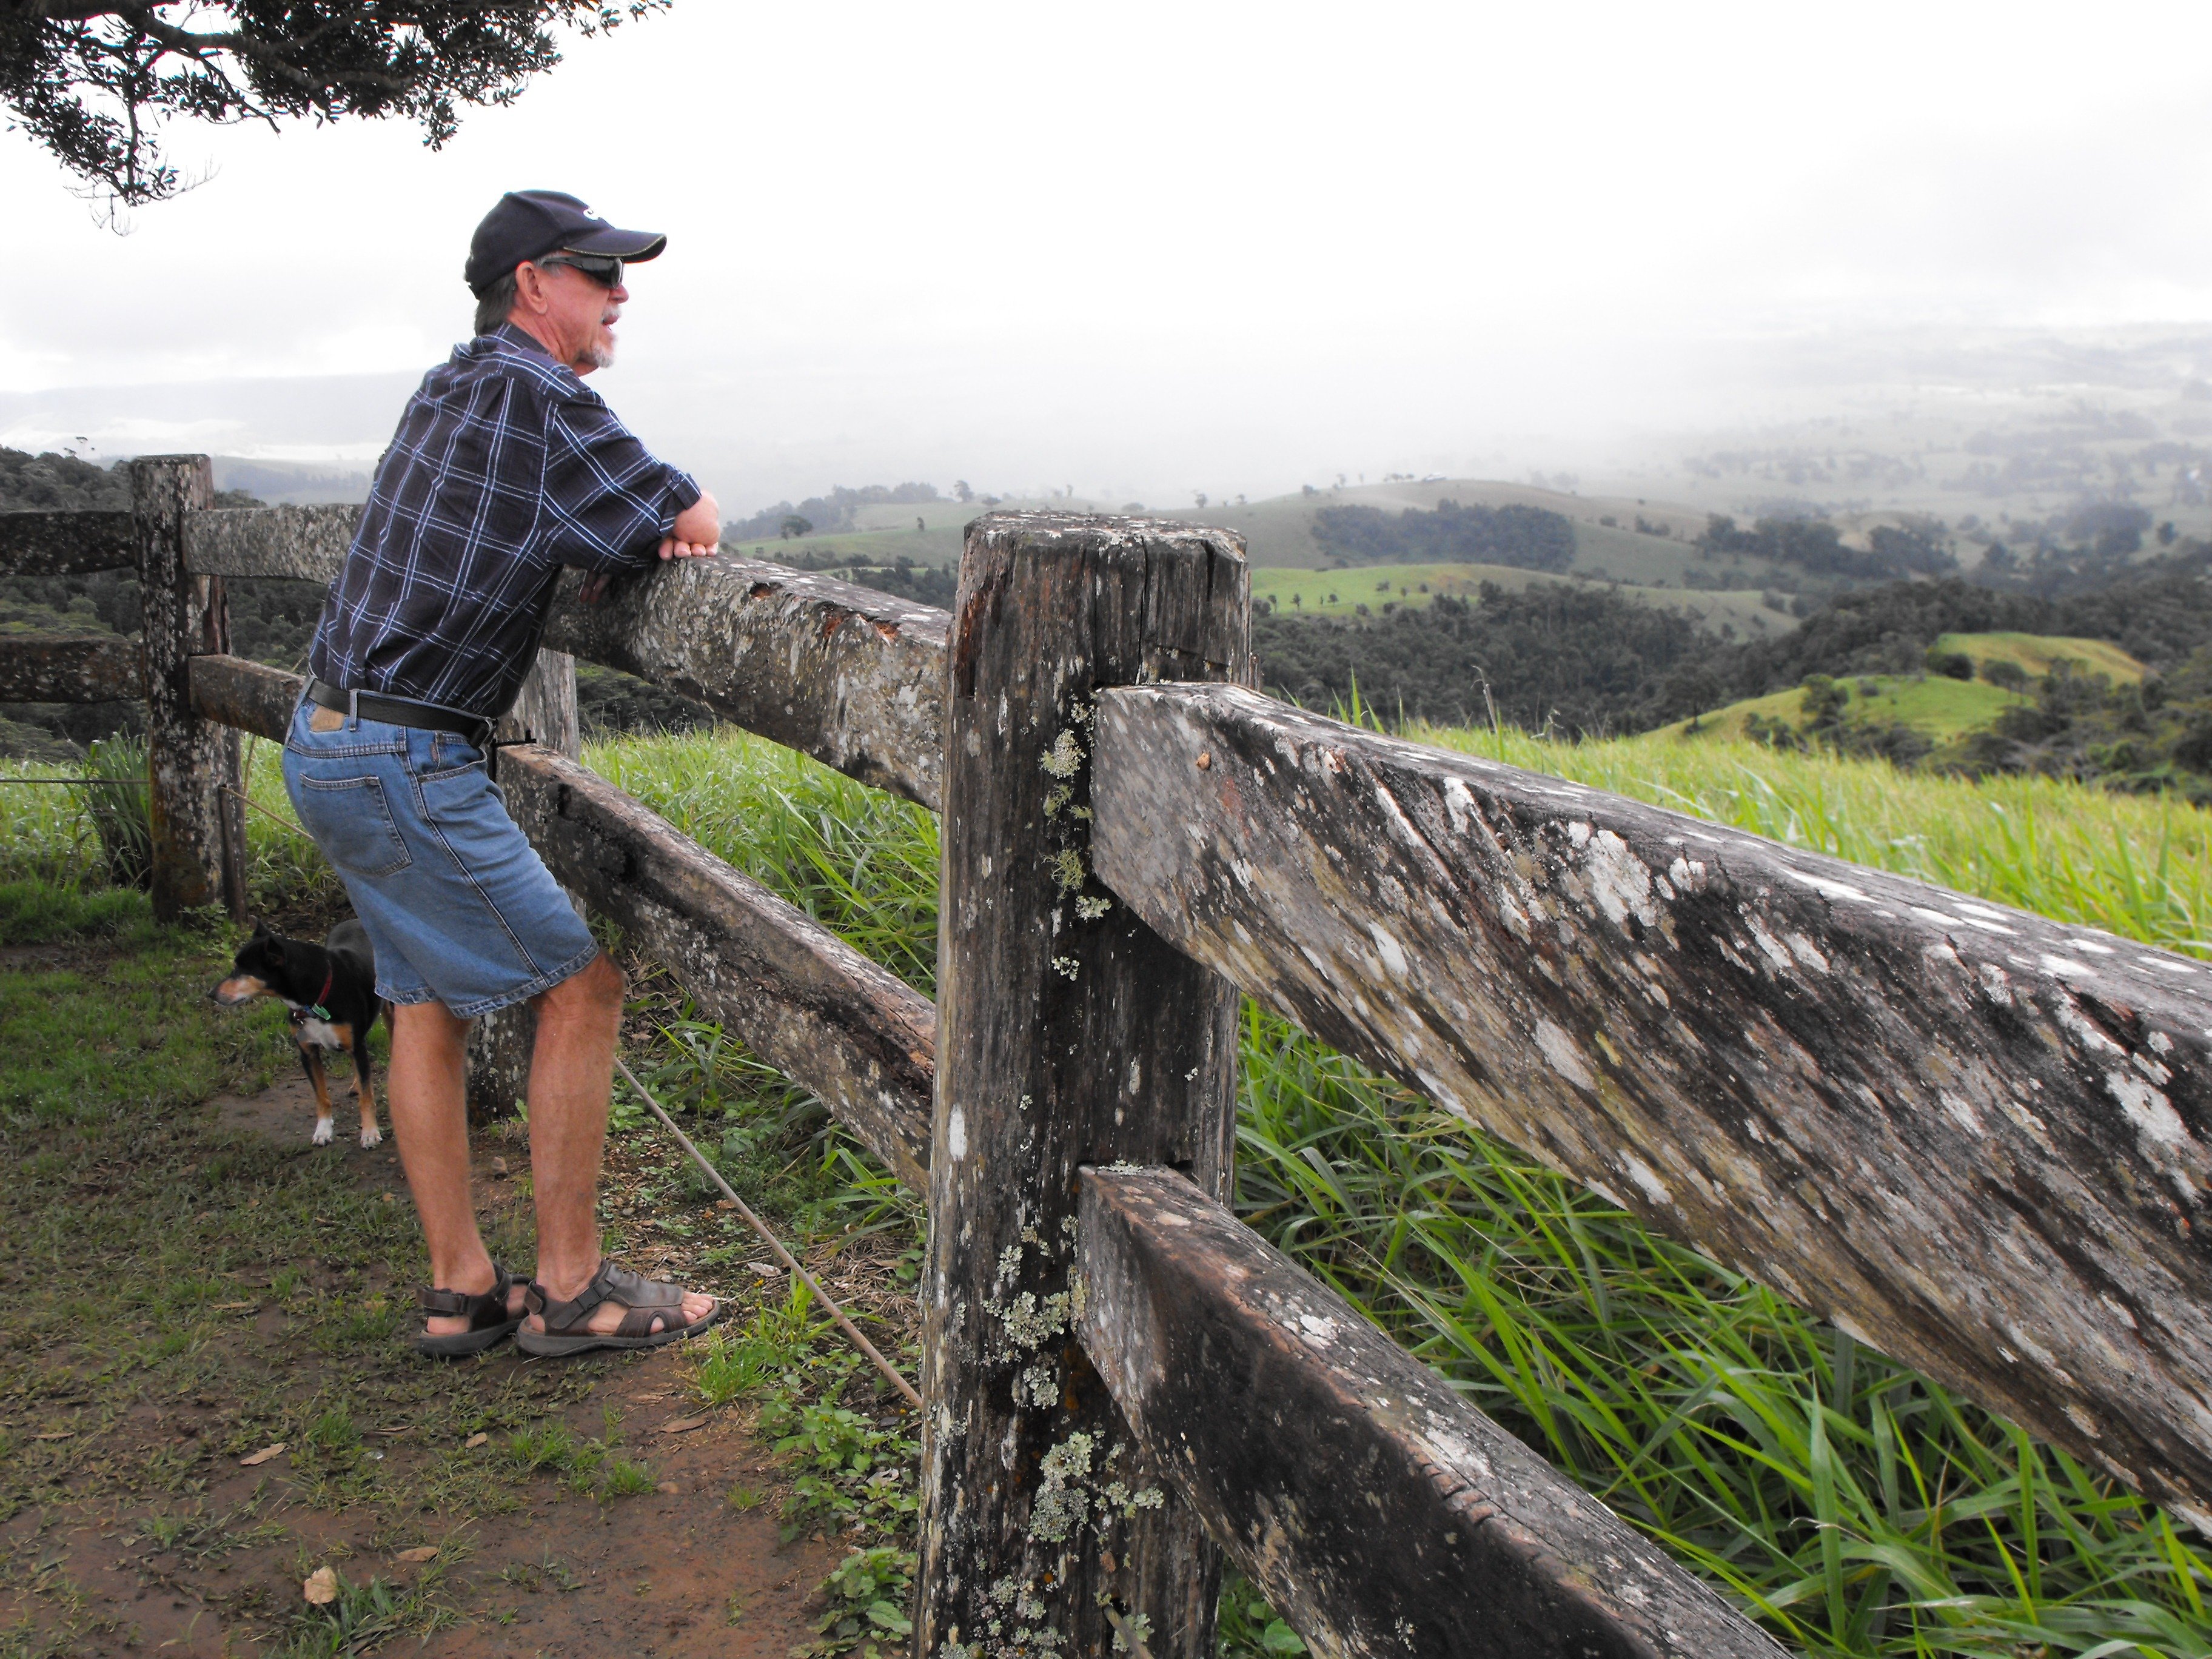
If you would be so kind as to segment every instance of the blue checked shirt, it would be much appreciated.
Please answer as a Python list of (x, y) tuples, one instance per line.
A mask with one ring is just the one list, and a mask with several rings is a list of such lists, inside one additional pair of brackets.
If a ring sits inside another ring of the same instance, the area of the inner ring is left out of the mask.
[(368, 502), (340, 575), (331, 589), (309, 653), (313, 675), (337, 687), (413, 699), (491, 718), (509, 708), (534, 659), (562, 566), (611, 573), (648, 568), (677, 517), (702, 495), (690, 476), (653, 458), (598, 395), (520, 330), (509, 325), (456, 347), (448, 362), (429, 372), (407, 405), (393, 441), (379, 462)]

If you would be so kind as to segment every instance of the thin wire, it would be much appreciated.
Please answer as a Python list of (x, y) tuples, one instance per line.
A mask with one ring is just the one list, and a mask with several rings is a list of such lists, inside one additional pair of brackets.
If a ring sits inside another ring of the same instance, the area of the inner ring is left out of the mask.
[(918, 1413), (925, 1408), (919, 1393), (853, 1323), (835, 1300), (736, 1193), (617, 1054), (614, 1064), (659, 1119), (748, 1224), (830, 1311), (838, 1326), (873, 1364), (894, 1385)]
[(0, 776), (0, 783), (49, 785), (93, 787), (112, 785), (125, 787), (150, 787), (149, 780), (133, 778), (30, 778)]
[(256, 802), (245, 793), (227, 785), (220, 786), (222, 793), (231, 795), (250, 809), (261, 813), (284, 830), (305, 838), (313, 839), (301, 827), (287, 820)]

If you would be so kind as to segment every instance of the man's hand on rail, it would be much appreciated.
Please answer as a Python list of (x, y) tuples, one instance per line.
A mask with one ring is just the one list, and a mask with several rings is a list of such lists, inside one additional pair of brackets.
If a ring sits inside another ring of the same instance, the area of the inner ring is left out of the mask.
[(718, 550), (720, 524), (718, 507), (711, 495), (702, 494), (698, 501), (678, 515), (672, 527), (671, 533), (661, 540), (658, 550), (660, 559), (710, 556)]

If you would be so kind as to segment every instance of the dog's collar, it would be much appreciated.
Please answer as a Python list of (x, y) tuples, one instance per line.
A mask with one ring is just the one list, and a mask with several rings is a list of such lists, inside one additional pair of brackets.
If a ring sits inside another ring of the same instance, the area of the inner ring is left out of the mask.
[(292, 1007), (288, 1012), (291, 1022), (296, 1025), (312, 1018), (327, 1021), (331, 1016), (325, 1002), (331, 992), (334, 982), (334, 966), (327, 971), (325, 984), (313, 1003), (305, 1007)]

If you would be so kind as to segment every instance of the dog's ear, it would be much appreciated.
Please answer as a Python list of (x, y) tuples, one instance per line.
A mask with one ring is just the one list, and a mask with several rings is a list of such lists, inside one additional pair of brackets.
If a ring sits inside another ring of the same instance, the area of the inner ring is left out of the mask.
[(269, 936), (270, 929), (265, 919), (257, 919), (253, 930), (252, 938), (257, 940)]

